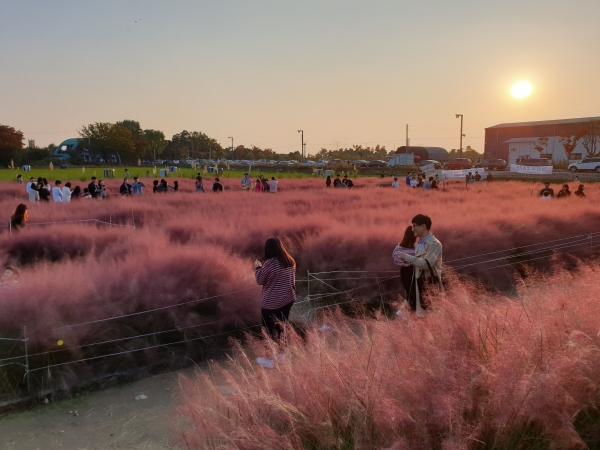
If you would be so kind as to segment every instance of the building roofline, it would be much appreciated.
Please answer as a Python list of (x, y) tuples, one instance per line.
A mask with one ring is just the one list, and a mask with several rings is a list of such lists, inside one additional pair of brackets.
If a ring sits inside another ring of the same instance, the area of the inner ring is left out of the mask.
[(595, 120), (600, 121), (600, 116), (595, 117), (578, 118), (568, 119), (554, 120), (536, 121), (526, 122), (508, 123), (504, 123), (485, 128), (486, 130), (489, 129), (505, 128), (514, 127), (537, 126), (546, 125), (553, 125), (572, 124), (584, 122), (589, 122)]

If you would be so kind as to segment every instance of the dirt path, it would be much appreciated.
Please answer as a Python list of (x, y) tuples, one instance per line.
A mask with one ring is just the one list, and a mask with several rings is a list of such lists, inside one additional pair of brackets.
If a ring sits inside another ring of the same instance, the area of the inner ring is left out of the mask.
[[(108, 449), (138, 449), (142, 450), (177, 449), (174, 441), (180, 421), (173, 413), (179, 402), (180, 391), (177, 381), (179, 374), (192, 375), (194, 370), (158, 375), (143, 380), (68, 400), (43, 405), (33, 410), (8, 416), (0, 420), (0, 448), (8, 450), (47, 450), (62, 449), (85, 450)], [(146, 399), (134, 400), (139, 395), (146, 395)]]

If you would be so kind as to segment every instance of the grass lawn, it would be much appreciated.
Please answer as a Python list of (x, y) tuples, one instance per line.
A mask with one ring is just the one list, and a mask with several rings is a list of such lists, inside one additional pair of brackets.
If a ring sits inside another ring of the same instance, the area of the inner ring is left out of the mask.
[[(104, 169), (108, 168), (104, 166), (89, 166), (84, 168), (80, 167), (70, 167), (66, 169), (55, 168), (51, 170), (47, 167), (32, 167), (30, 171), (24, 171), (20, 168), (12, 169), (0, 169), (0, 181), (15, 181), (18, 174), (21, 174), (25, 182), (32, 176), (36, 178), (41, 177), (53, 182), (55, 179), (89, 181), (93, 175), (100, 179), (104, 178)], [(250, 172), (250, 176), (254, 178), (262, 174), (269, 178), (273, 176), (277, 178), (312, 178), (317, 176), (309, 169), (279, 168), (274, 167), (262, 169), (254, 167)], [(115, 178), (123, 178), (125, 174), (125, 169), (128, 168), (131, 176), (145, 177), (148, 170), (152, 178), (163, 178), (159, 175), (161, 167), (156, 166), (156, 174), (153, 173), (155, 167), (141, 166), (120, 166), (110, 168), (115, 170)], [(212, 174), (204, 173), (204, 168), (195, 169), (183, 167), (178, 169), (177, 173), (168, 173), (169, 178), (185, 178), (194, 179), (199, 172), (204, 177), (212, 177)], [(248, 171), (248, 168), (233, 167), (229, 169), (224, 168), (223, 173), (218, 176), (224, 178), (242, 178), (244, 173)], [(377, 176), (381, 173), (381, 169), (371, 169), (359, 168), (357, 172), (349, 171), (349, 177), (354, 178), (365, 176)], [(399, 176), (405, 176), (408, 171), (388, 168), (384, 172), (389, 176), (393, 172)], [(335, 173), (346, 174), (341, 171)]]

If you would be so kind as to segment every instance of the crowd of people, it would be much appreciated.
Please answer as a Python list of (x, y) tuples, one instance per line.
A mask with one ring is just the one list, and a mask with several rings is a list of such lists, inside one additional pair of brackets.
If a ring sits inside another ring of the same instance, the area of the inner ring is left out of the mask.
[[(340, 175), (336, 173), (336, 176), (333, 181), (333, 187), (336, 188), (353, 188), (354, 184), (351, 179), (344, 175), (342, 179), (340, 179)], [(332, 186), (332, 182), (331, 177), (329, 174), (326, 178), (325, 185), (326, 183), (326, 188), (331, 188)]]
[[(577, 197), (585, 197), (586, 195), (584, 191), (586, 187), (582, 184), (579, 184), (577, 189), (572, 193), (571, 192), (568, 184), (563, 184), (561, 190), (560, 189), (556, 195), (556, 198), (568, 198), (572, 194)], [(544, 187), (540, 190), (538, 195), (542, 200), (547, 201), (553, 199), (555, 195), (554, 189), (551, 188), (549, 182), (545, 182)]]

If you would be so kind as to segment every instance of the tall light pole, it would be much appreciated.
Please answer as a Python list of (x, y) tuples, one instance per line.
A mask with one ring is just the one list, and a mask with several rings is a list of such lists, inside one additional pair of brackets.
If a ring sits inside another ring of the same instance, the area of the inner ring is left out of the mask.
[(462, 156), (462, 139), (464, 135), (463, 132), (463, 115), (461, 114), (455, 114), (456, 118), (459, 118), (459, 116), (461, 120), (460, 131), (460, 145), (458, 153), (458, 157), (461, 158)]
[(303, 162), (305, 158), (304, 155), (304, 147), (305, 145), (303, 135), (303, 130), (298, 130), (299, 133), (301, 133), (301, 148), (302, 160)]
[(233, 155), (234, 147), (234, 141), (233, 139), (235, 138), (231, 137), (227, 137), (230, 139), (231, 139), (232, 145), (231, 143), (232, 153)]

